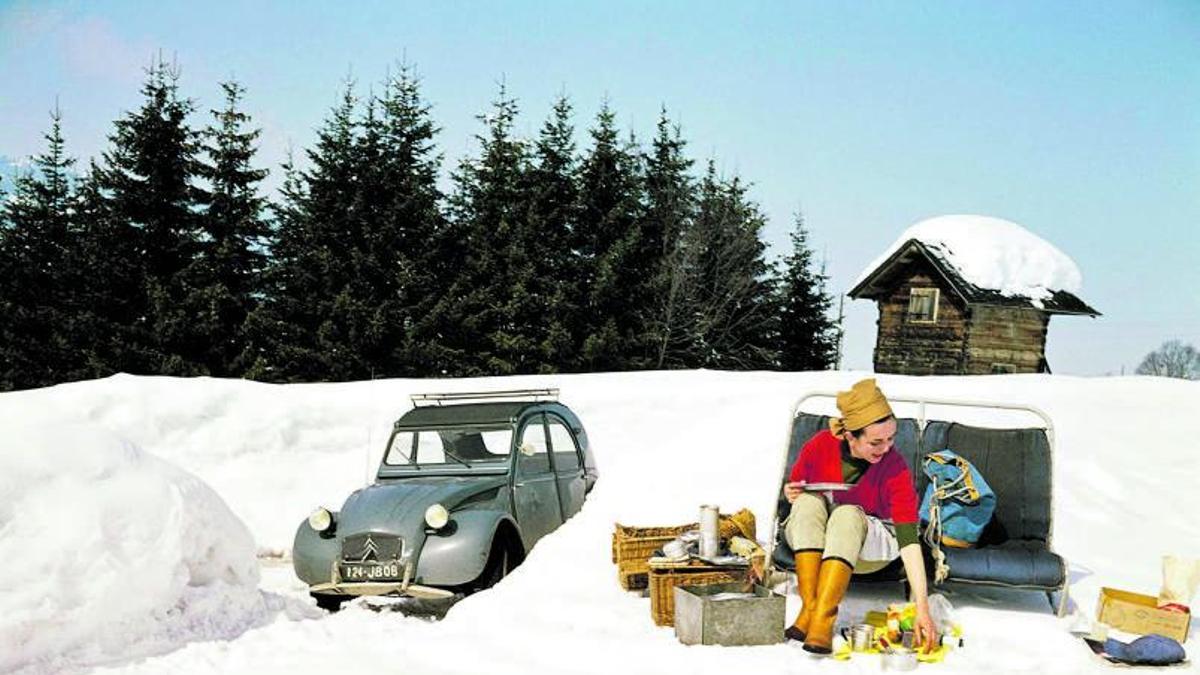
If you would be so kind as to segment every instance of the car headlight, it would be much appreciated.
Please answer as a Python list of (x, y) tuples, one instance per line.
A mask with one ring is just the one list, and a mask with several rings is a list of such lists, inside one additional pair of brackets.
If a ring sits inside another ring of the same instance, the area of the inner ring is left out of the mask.
[(428, 526), (435, 530), (443, 528), (449, 522), (449, 512), (443, 505), (436, 503), (429, 506), (425, 512), (425, 520)]
[(323, 532), (329, 529), (333, 524), (333, 517), (329, 510), (321, 506), (311, 514), (308, 519), (308, 523), (312, 529), (318, 532)]

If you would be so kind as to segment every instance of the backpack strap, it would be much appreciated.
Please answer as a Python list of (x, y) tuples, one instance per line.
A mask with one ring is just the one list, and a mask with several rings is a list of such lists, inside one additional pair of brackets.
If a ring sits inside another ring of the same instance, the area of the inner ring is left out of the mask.
[[(950, 570), (941, 547), (942, 541), (942, 534), (941, 503), (950, 489), (957, 483), (961, 482), (961, 475), (956, 479), (940, 484), (937, 476), (933, 475), (926, 469), (926, 474), (932, 482), (933, 491), (929, 506), (929, 527), (925, 530), (924, 537), (926, 543), (931, 550), (934, 563), (934, 584), (942, 584), (949, 575)], [(941, 464), (949, 463), (946, 457), (936, 454), (925, 455), (923, 462), (927, 465), (932, 461)]]
[(943, 456), (940, 452), (925, 456), (924, 462), (932, 461), (942, 465), (953, 464), (958, 470), (958, 475), (950, 481), (938, 484), (937, 479), (926, 470), (926, 474), (934, 484), (936, 492), (935, 497), (940, 500), (957, 498), (967, 503), (974, 503), (979, 501), (981, 494), (975, 484), (969, 462), (956, 454), (950, 453), (950, 457)]
[(942, 584), (948, 576), (950, 570), (941, 547), (942, 531), (940, 504), (939, 499), (933, 499), (930, 504), (929, 515), (930, 523), (924, 534), (925, 541), (931, 550), (934, 563), (934, 584)]

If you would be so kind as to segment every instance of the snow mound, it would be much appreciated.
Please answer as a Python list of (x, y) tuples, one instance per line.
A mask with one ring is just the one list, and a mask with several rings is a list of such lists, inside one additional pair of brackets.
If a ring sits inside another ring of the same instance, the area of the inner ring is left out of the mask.
[(1082, 285), (1082, 275), (1074, 261), (1059, 249), (1016, 223), (998, 218), (975, 215), (946, 215), (920, 221), (905, 230), (886, 252), (869, 265), (855, 283), (855, 287), (911, 239), (916, 239), (958, 271), (963, 279), (981, 289), (993, 290), (1010, 297), (1026, 297), (1036, 302), (1047, 298), (1057, 290), (1078, 294)]
[(189, 640), (230, 638), (267, 616), (266, 600), (257, 590), (259, 575), (252, 535), (215, 492), (196, 477), (95, 426), (83, 424), (42, 424), (6, 428), (6, 447), (0, 454), (0, 556), (6, 571), (0, 578), (0, 670), (54, 671), (165, 651)]

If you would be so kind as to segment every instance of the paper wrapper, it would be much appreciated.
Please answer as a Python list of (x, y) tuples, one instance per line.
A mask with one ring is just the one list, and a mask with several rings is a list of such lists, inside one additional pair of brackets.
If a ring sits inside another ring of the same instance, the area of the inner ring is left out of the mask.
[(1197, 588), (1200, 584), (1200, 559), (1168, 555), (1163, 557), (1163, 583), (1158, 598), (1159, 606), (1175, 605), (1185, 609), (1189, 607)]

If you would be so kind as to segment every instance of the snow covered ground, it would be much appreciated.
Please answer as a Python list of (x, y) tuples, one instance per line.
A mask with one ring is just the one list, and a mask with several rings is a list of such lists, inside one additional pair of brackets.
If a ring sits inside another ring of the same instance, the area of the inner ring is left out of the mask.
[[(279, 386), (206, 379), (116, 377), (0, 396), (0, 420), (6, 431), (0, 469), (0, 672), (115, 671), (131, 673), (204, 673), (227, 672), (600, 673), (865, 672), (879, 670), (878, 661), (862, 657), (846, 662), (814, 660), (793, 645), (750, 648), (682, 647), (669, 629), (652, 625), (647, 600), (620, 590), (608, 551), (612, 524), (674, 524), (694, 520), (700, 503), (755, 510), (761, 540), (767, 539), (792, 406), (805, 391), (844, 389), (863, 373), (777, 373), (653, 372), (439, 381), (391, 380), (358, 383)], [(335, 506), (374, 469), (391, 422), (407, 409), (409, 393), (550, 386), (581, 416), (596, 450), (602, 478), (581, 513), (537, 546), (524, 565), (494, 589), (465, 599), (438, 623), (351, 607), (335, 616), (316, 611), (284, 558), (296, 526), (316, 505)], [(889, 396), (920, 396), (1035, 405), (1051, 417), (1056, 428), (1054, 548), (1069, 561), (1076, 616), (1057, 620), (1042, 594), (959, 589), (947, 594), (967, 635), (967, 647), (922, 670), (950, 673), (1087, 672), (1105, 669), (1068, 630), (1094, 614), (1098, 589), (1105, 584), (1154, 594), (1159, 586), (1162, 554), (1200, 555), (1200, 450), (1188, 425), (1200, 415), (1200, 383), (1150, 378), (1083, 379), (1054, 376), (928, 377), (878, 376), (880, 386)], [(850, 620), (897, 598), (893, 588), (852, 589), (841, 616)], [(1001, 414), (968, 420), (1001, 422)]]

